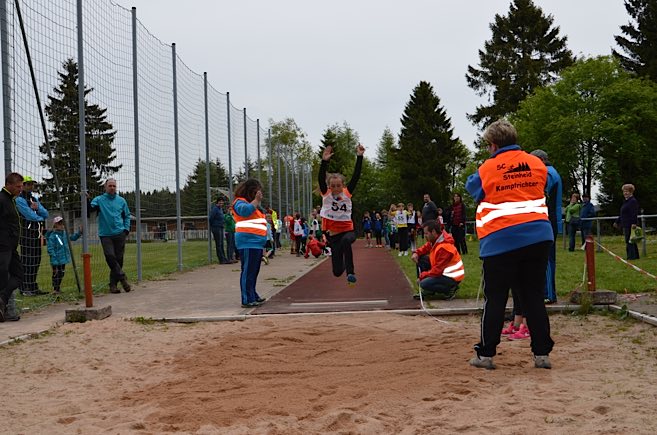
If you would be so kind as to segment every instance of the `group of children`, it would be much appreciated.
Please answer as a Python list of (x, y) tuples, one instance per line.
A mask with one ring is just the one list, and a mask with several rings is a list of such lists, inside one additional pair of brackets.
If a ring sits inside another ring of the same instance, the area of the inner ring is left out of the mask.
[[(388, 210), (384, 209), (379, 212), (373, 212), (365, 211), (363, 217), (362, 226), (367, 248), (374, 248), (399, 249), (398, 256), (408, 256), (408, 251), (414, 251), (417, 246), (417, 237), (423, 237), (422, 224), (422, 216), (420, 211), (415, 211), (412, 203), (405, 204), (401, 202), (397, 204), (392, 204)], [(444, 223), (442, 217), (442, 209), (438, 209), (438, 220), (441, 225), (441, 229), (444, 229)]]

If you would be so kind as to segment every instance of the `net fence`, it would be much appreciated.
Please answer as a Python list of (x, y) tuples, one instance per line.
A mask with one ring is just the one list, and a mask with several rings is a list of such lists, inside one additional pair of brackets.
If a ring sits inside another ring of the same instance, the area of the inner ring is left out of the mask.
[[(20, 239), (23, 262), (31, 267), (22, 296), (31, 296), (30, 291), (59, 289), (74, 295), (77, 287), (71, 264), (56, 287), (51, 263), (57, 255), (48, 237), (56, 233), (60, 242), (73, 236), (71, 260), (79, 260), (85, 248), (90, 255), (94, 291), (102, 291), (108, 287), (109, 273), (99, 239), (97, 214), (83, 212), (89, 200), (104, 193), (104, 181), (113, 178), (131, 213), (131, 224), (125, 250), (124, 269), (129, 279), (146, 279), (166, 273), (217, 261), (207, 220), (210, 208), (217, 197), (230, 198), (235, 185), (249, 177), (259, 179), (264, 187), (265, 206), (279, 211), (279, 216), (302, 206), (301, 198), (309, 197), (311, 186), (309, 168), (295, 166), (295, 156), (280, 156), (274, 143), (269, 150), (269, 127), (234, 105), (235, 98), (211, 84), (206, 74), (192, 71), (174, 45), (163, 42), (138, 20), (136, 9), (126, 9), (108, 0), (84, 0), (79, 23), (76, 0), (32, 0), (19, 3), (48, 135), (49, 149), (46, 145), (37, 104), (15, 1), (0, 0), (2, 26), (4, 175), (14, 171), (34, 179), (33, 190), (24, 189), (24, 224), (34, 230)], [(78, 82), (84, 77), (85, 163), (81, 164)], [(61, 216), (69, 234), (62, 234), (54, 225), (53, 219)], [(79, 29), (82, 35), (82, 51), (78, 46)], [(86, 192), (82, 182), (82, 171), (86, 173)], [(87, 230), (78, 238), (81, 228)]]

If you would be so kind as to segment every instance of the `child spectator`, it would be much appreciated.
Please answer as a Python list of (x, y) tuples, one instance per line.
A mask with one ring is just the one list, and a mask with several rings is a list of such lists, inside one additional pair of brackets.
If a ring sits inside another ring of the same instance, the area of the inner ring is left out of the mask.
[(306, 246), (304, 258), (309, 258), (310, 252), (316, 259), (320, 256), (326, 247), (326, 244), (323, 242), (319, 242), (314, 236), (310, 234), (307, 241)]
[(362, 222), (363, 230), (366, 241), (366, 248), (371, 248), (372, 246), (372, 223), (370, 215), (368, 211), (365, 211), (364, 214)]
[(78, 240), (82, 233), (82, 228), (77, 232), (68, 237), (67, 233), (65, 232), (63, 218), (57, 215), (53, 220), (53, 229), (46, 234), (47, 244), (47, 251), (50, 257), (50, 261), (52, 268), (52, 279), (53, 293), (57, 295), (61, 294), (61, 283), (64, 277), (66, 264), (71, 263), (71, 257), (68, 242), (68, 238), (72, 241)]
[(380, 213), (376, 212), (373, 224), (373, 228), (375, 239), (377, 249), (383, 247), (382, 241), (383, 229), (383, 221)]

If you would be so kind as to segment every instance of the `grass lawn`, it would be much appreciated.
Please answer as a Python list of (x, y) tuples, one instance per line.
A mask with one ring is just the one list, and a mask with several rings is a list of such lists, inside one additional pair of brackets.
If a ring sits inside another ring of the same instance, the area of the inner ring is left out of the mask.
[[(154, 280), (162, 278), (178, 270), (178, 246), (175, 240), (163, 242), (142, 243), (142, 280)], [(18, 308), (23, 311), (38, 309), (59, 301), (73, 301), (84, 299), (84, 288), (80, 294), (76, 284), (73, 267), (70, 263), (66, 268), (66, 272), (61, 288), (62, 294), (56, 297), (51, 294), (41, 296), (23, 297), (18, 290), (14, 292)], [(108, 292), (109, 280), (109, 270), (104, 258), (101, 246), (96, 240), (90, 241), (89, 250), (91, 257), (92, 285), (94, 294)], [(209, 264), (208, 259), (208, 241), (183, 241), (182, 246), (182, 260), (183, 270), (188, 270)], [(137, 278), (137, 244), (128, 242), (124, 256), (124, 270), (131, 282), (135, 282)], [(42, 252), (42, 258), (37, 279), (40, 289), (47, 291), (52, 291), (51, 267), (45, 246)], [(83, 287), (83, 271), (81, 255), (81, 242), (74, 242), (73, 247), (73, 252), (77, 267), (80, 281)], [(213, 241), (212, 248), (213, 261), (217, 262)], [(283, 249), (289, 246), (287, 240), (282, 240)]]
[[(657, 281), (638, 272), (621, 263), (605, 252), (596, 252), (596, 284), (598, 289), (612, 290), (621, 293), (636, 293), (657, 290)], [(557, 257), (556, 280), (557, 292), (560, 299), (565, 299), (568, 294), (582, 283), (585, 269), (585, 255), (583, 251), (578, 250), (570, 252), (563, 248), (559, 242), (556, 253)], [(481, 266), (481, 261), (478, 256), (479, 251), (478, 241), (467, 242), (469, 253), (462, 256), (466, 274), (457, 294), (456, 298), (476, 298), (480, 284)], [(651, 248), (655, 250), (654, 246), (648, 245), (647, 255), (638, 260), (632, 261), (636, 266), (652, 274), (657, 275), (657, 252), (650, 252)], [(397, 251), (390, 251), (412, 283), (416, 281), (416, 265), (412, 261), (410, 256), (397, 257)], [(614, 237), (608, 236), (603, 239), (604, 246), (624, 259), (625, 251), (625, 243), (621, 236)], [(585, 284), (581, 289), (586, 289)]]

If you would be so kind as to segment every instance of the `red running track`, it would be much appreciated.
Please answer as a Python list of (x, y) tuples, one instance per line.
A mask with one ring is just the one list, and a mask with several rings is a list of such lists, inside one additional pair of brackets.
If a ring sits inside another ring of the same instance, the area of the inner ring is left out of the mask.
[(345, 274), (340, 277), (333, 277), (330, 257), (325, 261), (269, 299), (266, 303), (254, 310), (251, 314), (356, 311), (403, 309), (416, 309), (420, 308), (419, 301), (413, 300), (411, 286), (408, 280), (390, 253), (383, 248), (366, 248), (363, 240), (357, 240), (353, 245), (355, 272), (358, 283), (348, 286)]

